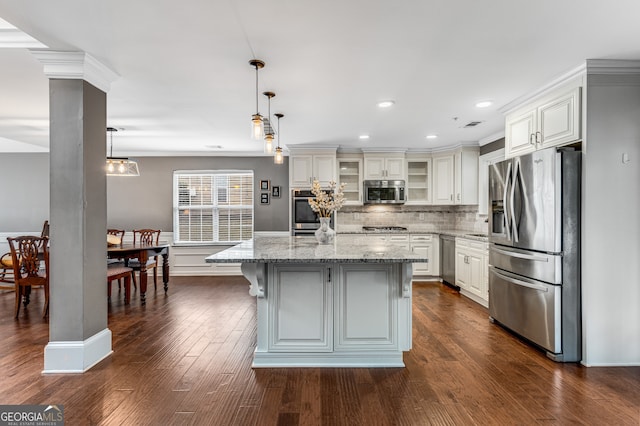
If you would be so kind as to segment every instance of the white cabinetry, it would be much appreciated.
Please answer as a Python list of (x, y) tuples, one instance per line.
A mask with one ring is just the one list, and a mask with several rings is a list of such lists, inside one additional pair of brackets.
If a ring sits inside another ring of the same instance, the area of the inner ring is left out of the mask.
[(445, 155), (443, 156), (434, 156), (432, 160), (433, 162), (433, 204), (441, 204), (445, 205), (454, 203), (454, 155)]
[(406, 164), (407, 175), (406, 180), (407, 204), (431, 204), (432, 200), (432, 161), (430, 157), (412, 157), (407, 159)]
[(289, 168), (290, 186), (292, 189), (301, 188), (310, 188), (314, 180), (318, 180), (323, 187), (327, 187), (330, 181), (336, 181), (336, 155), (334, 150), (333, 152), (312, 154), (308, 153), (301, 154), (297, 154), (292, 151), (289, 161)]
[(400, 180), (405, 179), (404, 162), (405, 162), (404, 155), (396, 152), (388, 153), (364, 154), (364, 179), (372, 180), (387, 179), (387, 180), (396, 179)]
[(469, 205), (478, 203), (478, 162), (479, 150), (475, 147), (464, 147), (451, 154), (444, 154), (433, 157), (433, 204), (449, 205), (454, 204), (464, 204)]
[(374, 245), (377, 240), (385, 245), (389, 245), (389, 244), (401, 247), (406, 250), (410, 250), (410, 239), (409, 234), (375, 234), (368, 234), (368, 239), (369, 237), (372, 241)]
[[(381, 350), (398, 348), (397, 317), (397, 295), (400, 291), (397, 284), (393, 279), (393, 267), (383, 264), (341, 264), (338, 269), (336, 303), (335, 351)], [(372, 311), (377, 313), (373, 316), (369, 315)]]
[(439, 238), (431, 234), (410, 234), (410, 248), (412, 252), (423, 256), (428, 259), (428, 263), (413, 263), (413, 276), (439, 276)]
[(344, 189), (345, 201), (345, 205), (358, 205), (362, 204), (362, 198), (363, 162), (362, 158), (350, 157), (343, 158), (338, 158), (338, 185), (345, 183), (346, 185)]
[(505, 151), (503, 147), (501, 149), (488, 153), (479, 157), (478, 186), (478, 214), (483, 215), (488, 215), (488, 189), (489, 167), (494, 164), (505, 159)]
[(455, 190), (454, 203), (457, 204), (469, 205), (478, 203), (478, 165), (479, 151), (475, 148), (471, 149), (467, 148), (456, 150), (454, 160), (454, 172)]
[(565, 144), (580, 140), (581, 136), (581, 87), (567, 87), (557, 90), (545, 96), (534, 103), (527, 105), (507, 115), (505, 119), (505, 143), (506, 157), (511, 157), (528, 153), (543, 148)]
[(269, 341), (269, 352), (283, 351), (308, 352), (327, 352), (332, 350), (333, 326), (331, 319), (333, 311), (330, 267), (323, 265), (283, 265), (277, 264), (272, 267), (270, 280), (272, 284), (269, 295), (271, 299), (269, 319), (269, 327), (271, 331)]
[(462, 238), (456, 238), (455, 259), (456, 285), (460, 287), (462, 294), (481, 304), (488, 308), (488, 243)]

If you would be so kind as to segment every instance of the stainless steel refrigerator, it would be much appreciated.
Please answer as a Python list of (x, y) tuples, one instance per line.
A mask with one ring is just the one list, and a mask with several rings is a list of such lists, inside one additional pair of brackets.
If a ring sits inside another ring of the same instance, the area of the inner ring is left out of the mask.
[(490, 165), (489, 176), (489, 310), (491, 319), (544, 349), (550, 358), (560, 362), (581, 361), (580, 245), (580, 184), (581, 152), (569, 149), (550, 148)]

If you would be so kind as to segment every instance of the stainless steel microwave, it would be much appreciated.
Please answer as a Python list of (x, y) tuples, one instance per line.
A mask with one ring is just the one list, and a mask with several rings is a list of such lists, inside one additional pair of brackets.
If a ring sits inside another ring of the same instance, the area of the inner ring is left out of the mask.
[(402, 204), (406, 202), (405, 184), (405, 180), (364, 180), (364, 204)]

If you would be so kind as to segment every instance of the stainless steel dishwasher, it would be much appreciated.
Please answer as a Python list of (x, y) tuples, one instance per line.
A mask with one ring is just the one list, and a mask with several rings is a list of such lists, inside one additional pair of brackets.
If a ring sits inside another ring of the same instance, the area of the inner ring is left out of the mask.
[(443, 282), (449, 285), (458, 288), (455, 284), (455, 237), (441, 234), (440, 237), (440, 253), (441, 269), (440, 269)]

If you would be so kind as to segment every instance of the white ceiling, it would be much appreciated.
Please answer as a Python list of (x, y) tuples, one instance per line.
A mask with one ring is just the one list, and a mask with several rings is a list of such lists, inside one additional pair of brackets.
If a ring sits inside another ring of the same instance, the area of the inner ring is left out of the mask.
[[(338, 145), (342, 148), (403, 148), (422, 150), (488, 140), (503, 131), (504, 121), (498, 108), (580, 65), (586, 59), (640, 59), (640, 0), (560, 0), (457, 0), (188, 0), (180, 2), (163, 0), (107, 1), (67, 0), (0, 0), (0, 17), (54, 50), (85, 51), (120, 75), (108, 93), (108, 126), (125, 129), (114, 136), (114, 155), (155, 155), (214, 154), (221, 151), (209, 147), (219, 145), (225, 153), (262, 154), (262, 142), (250, 141), (250, 116), (255, 112), (255, 71), (247, 62), (256, 56), (267, 64), (260, 72), (260, 91), (275, 91), (271, 111), (285, 113), (281, 123), (282, 144)], [(36, 151), (48, 148), (48, 82), (39, 63), (27, 48), (0, 47), (0, 152)], [(385, 111), (376, 107), (377, 101), (393, 98), (397, 104)], [(490, 108), (476, 109), (475, 102), (488, 99), (494, 102)], [(266, 98), (260, 95), (260, 113), (267, 114)], [(474, 128), (463, 128), (470, 120), (483, 122)], [(368, 141), (358, 140), (361, 134), (371, 135)], [(439, 135), (435, 140), (424, 139), (430, 133)]]

